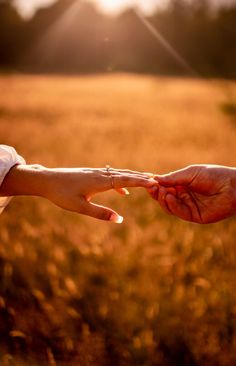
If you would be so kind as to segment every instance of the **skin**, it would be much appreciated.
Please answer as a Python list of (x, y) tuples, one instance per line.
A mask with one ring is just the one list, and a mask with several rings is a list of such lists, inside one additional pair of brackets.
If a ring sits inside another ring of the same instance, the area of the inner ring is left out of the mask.
[(155, 178), (158, 183), (158, 187), (154, 187), (149, 190), (153, 198), (158, 201), (162, 208), (168, 213), (184, 220), (201, 224), (205, 224), (214, 223), (232, 216), (236, 214), (236, 169), (224, 166), (210, 165), (193, 165), (166, 175), (156, 175)]
[(84, 168), (66, 169), (51, 169), (38, 165), (15, 165), (9, 172), (5, 178), (0, 188), (0, 196), (12, 196), (29, 195), (43, 197), (60, 207), (64, 209), (103, 220), (120, 223), (124, 220), (118, 213), (107, 207), (96, 205), (90, 201), (95, 194), (114, 189), (119, 193), (123, 195), (130, 194), (125, 187), (142, 187), (149, 189), (156, 183), (149, 175), (131, 171), (110, 169), (95, 169)]

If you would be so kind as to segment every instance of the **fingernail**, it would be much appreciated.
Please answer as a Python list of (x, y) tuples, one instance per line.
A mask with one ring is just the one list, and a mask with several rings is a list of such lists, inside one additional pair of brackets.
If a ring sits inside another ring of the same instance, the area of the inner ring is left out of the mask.
[(124, 218), (123, 217), (113, 213), (110, 218), (110, 221), (115, 223), (119, 224), (123, 223)]

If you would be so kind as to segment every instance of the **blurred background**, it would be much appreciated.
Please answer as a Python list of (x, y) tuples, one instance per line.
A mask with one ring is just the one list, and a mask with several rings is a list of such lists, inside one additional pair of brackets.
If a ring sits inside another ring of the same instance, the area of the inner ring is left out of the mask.
[[(209, 163), (235, 166), (236, 142), (236, 3), (232, 1), (148, 0), (144, 1), (118, 0), (95, 0), (90, 2), (71, 0), (0, 0), (0, 142), (15, 147), (28, 163), (38, 163), (51, 167), (103, 167), (109, 164), (113, 167), (163, 173), (196, 163)], [(95, 201), (113, 208), (126, 218), (123, 225), (114, 225), (60, 210), (45, 200), (27, 197), (14, 198), (0, 218), (0, 366), (231, 366), (236, 364), (236, 270), (235, 217), (214, 225), (198, 226), (166, 215), (143, 189), (135, 189), (125, 199), (112, 192), (100, 195)]]
[[(175, 0), (171, 1), (161, 0), (134, 1), (130, 0), (95, 0), (91, 2), (68, 0), (51, 1), (47, 0), (7, 0), (0, 0), (0, 67), (4, 70), (14, 70), (27, 72), (82, 73), (120, 71), (160, 74), (186, 74), (186, 70), (181, 68), (145, 26), (141, 23), (136, 11), (143, 11), (152, 25), (158, 29), (164, 37), (201, 76), (235, 77), (236, 51), (235, 47), (236, 31), (236, 4), (227, 0)], [(48, 6), (40, 9), (43, 4)]]

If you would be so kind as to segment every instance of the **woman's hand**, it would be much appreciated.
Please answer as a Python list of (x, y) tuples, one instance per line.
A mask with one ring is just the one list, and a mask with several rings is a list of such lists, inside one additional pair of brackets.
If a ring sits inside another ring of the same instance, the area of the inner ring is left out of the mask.
[(114, 211), (109, 208), (97, 205), (91, 202), (91, 198), (98, 193), (114, 189), (121, 194), (129, 194), (125, 187), (139, 187), (150, 188), (157, 183), (146, 174), (126, 170), (104, 169), (77, 168), (67, 169), (48, 169), (41, 166), (33, 165), (17, 165), (10, 170), (3, 183), (0, 189), (0, 196), (31, 195), (40, 196), (46, 198), (58, 206), (64, 209), (93, 217), (102, 220), (112, 221), (118, 223), (122, 222), (123, 218)]
[(95, 194), (109, 190), (114, 189), (121, 194), (129, 194), (127, 190), (123, 187), (150, 187), (154, 185), (154, 181), (151, 181), (148, 176), (137, 172), (110, 169), (109, 171), (106, 169), (92, 169), (87, 168), (83, 169), (52, 169), (50, 172), (50, 180), (49, 189), (47, 194), (47, 198), (62, 208), (82, 214), (94, 217), (98, 219), (112, 221), (120, 223), (124, 220), (114, 211), (105, 207), (97, 205), (91, 202), (91, 199)]
[(154, 188), (150, 190), (152, 197), (158, 201), (163, 209), (170, 214), (177, 216), (182, 219), (193, 222), (204, 224), (216, 222), (236, 214), (236, 169), (222, 166), (210, 165), (193, 165), (181, 170), (165, 175), (158, 175), (154, 178), (159, 182), (159, 188)]

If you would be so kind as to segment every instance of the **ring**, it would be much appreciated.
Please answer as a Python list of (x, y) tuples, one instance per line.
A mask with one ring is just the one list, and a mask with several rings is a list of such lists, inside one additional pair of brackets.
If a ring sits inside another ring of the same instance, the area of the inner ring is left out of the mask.
[(110, 170), (112, 169), (110, 165), (106, 165), (106, 169), (109, 177), (110, 177), (111, 183), (112, 188), (115, 189), (114, 182), (114, 178)]

